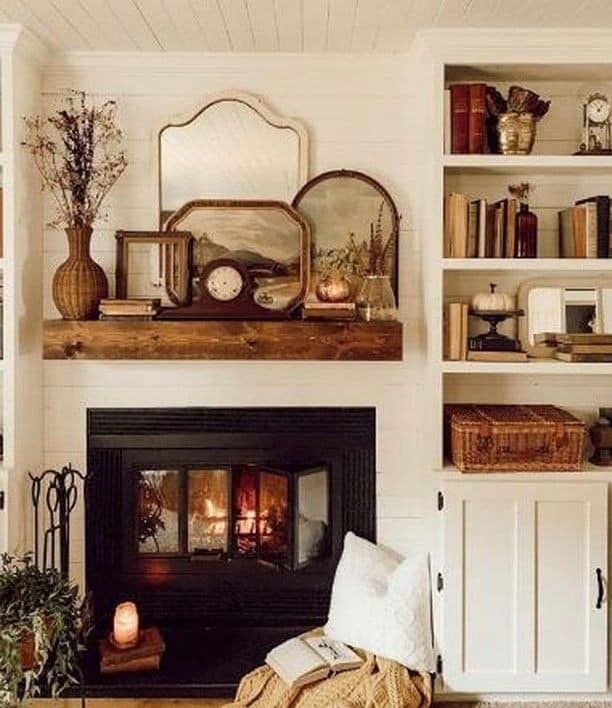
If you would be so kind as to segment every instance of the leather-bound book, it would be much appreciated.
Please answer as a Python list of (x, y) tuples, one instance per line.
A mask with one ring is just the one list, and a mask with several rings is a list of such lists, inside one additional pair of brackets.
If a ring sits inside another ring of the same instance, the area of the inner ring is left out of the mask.
[(470, 154), (484, 154), (486, 145), (486, 104), (485, 100), (486, 92), (486, 84), (479, 83), (469, 84), (469, 107), (468, 130), (468, 149)]
[(159, 657), (165, 650), (165, 644), (160, 632), (156, 627), (143, 629), (138, 645), (134, 647), (126, 649), (116, 649), (107, 638), (100, 641), (99, 646), (100, 655), (101, 659), (100, 663), (101, 667), (128, 663), (138, 660), (155, 656)]
[(469, 126), (469, 84), (455, 84), (450, 86), (451, 102), (451, 152), (454, 154), (465, 154), (469, 152), (469, 142), (468, 138)]
[(100, 665), (100, 673), (103, 674), (129, 673), (160, 670), (161, 655), (157, 654), (152, 656), (137, 658), (132, 660), (117, 664)]

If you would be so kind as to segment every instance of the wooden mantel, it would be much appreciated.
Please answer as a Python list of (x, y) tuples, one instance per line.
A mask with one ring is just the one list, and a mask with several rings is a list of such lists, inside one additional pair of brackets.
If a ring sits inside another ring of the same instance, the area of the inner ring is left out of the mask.
[(77, 321), (47, 320), (44, 324), (44, 358), (56, 360), (326, 360), (353, 361), (401, 361), (403, 333), (401, 322), (392, 322), (258, 321)]

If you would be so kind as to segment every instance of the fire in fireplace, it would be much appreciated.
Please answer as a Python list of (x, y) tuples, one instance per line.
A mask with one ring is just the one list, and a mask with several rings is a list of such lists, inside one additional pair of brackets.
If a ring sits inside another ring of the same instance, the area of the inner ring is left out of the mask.
[(207, 468), (155, 469), (140, 470), (136, 476), (137, 492), (137, 553), (142, 556), (184, 557), (191, 556), (220, 560), (249, 559), (275, 564), (294, 571), (329, 553), (329, 469), (324, 465), (300, 469), (277, 469), (255, 464), (238, 464)]

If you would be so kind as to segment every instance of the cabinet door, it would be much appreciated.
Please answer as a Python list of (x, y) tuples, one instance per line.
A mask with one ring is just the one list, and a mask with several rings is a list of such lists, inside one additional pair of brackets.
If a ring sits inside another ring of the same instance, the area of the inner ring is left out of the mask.
[(444, 570), (442, 648), (444, 681), (451, 691), (605, 691), (607, 683), (607, 602), (598, 603), (599, 588), (598, 569), (605, 580), (607, 569), (607, 483), (574, 481), (522, 482), (456, 480), (444, 485)]

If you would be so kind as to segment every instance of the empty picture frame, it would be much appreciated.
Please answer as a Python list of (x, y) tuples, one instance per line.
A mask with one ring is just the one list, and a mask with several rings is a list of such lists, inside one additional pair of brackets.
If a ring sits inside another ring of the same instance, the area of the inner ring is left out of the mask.
[(181, 306), (189, 304), (191, 297), (190, 274), (192, 233), (187, 231), (164, 232), (152, 231), (121, 231), (116, 231), (117, 247), (116, 274), (116, 297), (120, 299), (131, 298), (161, 298), (163, 305)]

